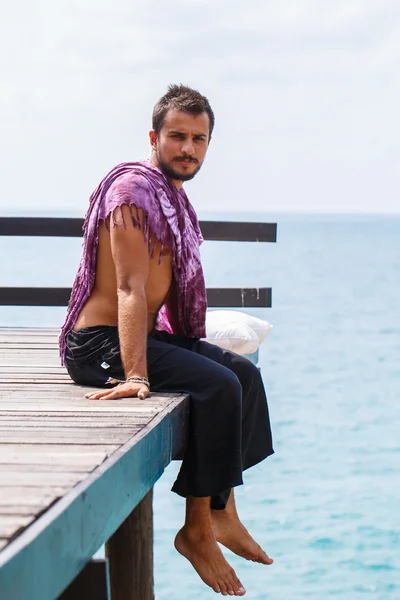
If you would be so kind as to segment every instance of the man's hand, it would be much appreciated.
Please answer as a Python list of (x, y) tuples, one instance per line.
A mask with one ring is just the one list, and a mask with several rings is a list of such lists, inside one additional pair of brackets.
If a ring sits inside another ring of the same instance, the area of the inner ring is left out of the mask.
[(115, 400), (121, 398), (137, 397), (142, 400), (149, 396), (150, 390), (145, 384), (130, 382), (128, 383), (122, 383), (111, 389), (105, 389), (100, 391), (85, 393), (85, 398), (92, 400)]

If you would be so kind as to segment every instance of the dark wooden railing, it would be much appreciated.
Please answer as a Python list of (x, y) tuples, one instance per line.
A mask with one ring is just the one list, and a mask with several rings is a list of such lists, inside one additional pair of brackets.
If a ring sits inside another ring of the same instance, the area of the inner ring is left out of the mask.
[[(82, 237), (83, 219), (78, 218), (28, 217), (0, 217), (0, 236), (69, 237)], [(276, 223), (242, 222), (212, 221), (200, 221), (202, 235), (208, 240), (221, 241), (245, 241), (276, 242), (277, 228)]]
[[(0, 236), (69, 237), (82, 237), (83, 220), (78, 218), (0, 217)], [(222, 241), (276, 242), (277, 227), (276, 223), (238, 222), (211, 221), (201, 221), (200, 225), (205, 240)], [(7, 306), (66, 306), (71, 292), (70, 288), (36, 287), (0, 287), (0, 305)], [(207, 288), (208, 306), (213, 307), (270, 307), (272, 302), (271, 293), (271, 288)]]

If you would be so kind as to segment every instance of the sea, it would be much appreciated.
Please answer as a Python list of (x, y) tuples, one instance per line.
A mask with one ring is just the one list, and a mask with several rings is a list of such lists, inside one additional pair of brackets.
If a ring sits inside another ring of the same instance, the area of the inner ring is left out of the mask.
[[(273, 430), (275, 455), (245, 473), (245, 484), (236, 490), (238, 510), (244, 524), (275, 561), (272, 566), (261, 566), (224, 552), (248, 591), (246, 597), (252, 600), (368, 600), (400, 600), (400, 215), (320, 214), (213, 214), (199, 217), (232, 220), (278, 222), (278, 243), (205, 242), (202, 247), (202, 258), (208, 287), (273, 287), (273, 308), (246, 311), (270, 322), (274, 328), (260, 348), (259, 364), (267, 391)], [(173, 540), (184, 519), (184, 500), (169, 491), (180, 464), (172, 462), (155, 487), (155, 580), (157, 600), (209, 600), (216, 595), (204, 585), (189, 563), (174, 550)], [(3, 286), (70, 286), (81, 253), (81, 240), (46, 238), (0, 238), (0, 278)], [(59, 326), (63, 321), (65, 309), (0, 307), (0, 326)]]

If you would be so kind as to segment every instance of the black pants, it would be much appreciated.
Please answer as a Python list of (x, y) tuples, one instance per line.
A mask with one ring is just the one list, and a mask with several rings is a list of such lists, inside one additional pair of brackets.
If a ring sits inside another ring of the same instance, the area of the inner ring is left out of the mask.
[[(263, 383), (258, 368), (246, 358), (200, 340), (179, 337), (165, 332), (152, 331), (147, 340), (147, 360), (149, 381), (153, 392), (182, 392), (190, 395), (190, 409), (188, 442), (181, 468), (172, 490), (182, 496), (211, 497), (211, 508), (224, 509), (232, 488), (243, 483), (242, 471), (258, 463), (273, 453), (271, 430), (267, 402)], [(125, 379), (120, 352), (117, 326), (98, 326), (68, 332), (66, 339), (67, 344), (66, 363), (69, 374), (76, 383), (96, 387), (109, 387), (108, 378)]]

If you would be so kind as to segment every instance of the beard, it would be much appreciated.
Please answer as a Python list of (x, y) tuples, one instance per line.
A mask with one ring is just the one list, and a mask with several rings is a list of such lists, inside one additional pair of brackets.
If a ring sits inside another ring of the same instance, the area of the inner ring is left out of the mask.
[(165, 176), (174, 180), (187, 181), (192, 180), (201, 168), (202, 164), (197, 161), (193, 160), (191, 164), (198, 166), (193, 172), (189, 173), (183, 173), (173, 168), (173, 161), (184, 160), (184, 157), (177, 157), (170, 163), (166, 163), (159, 152), (157, 152), (157, 159), (159, 168), (163, 172)]

